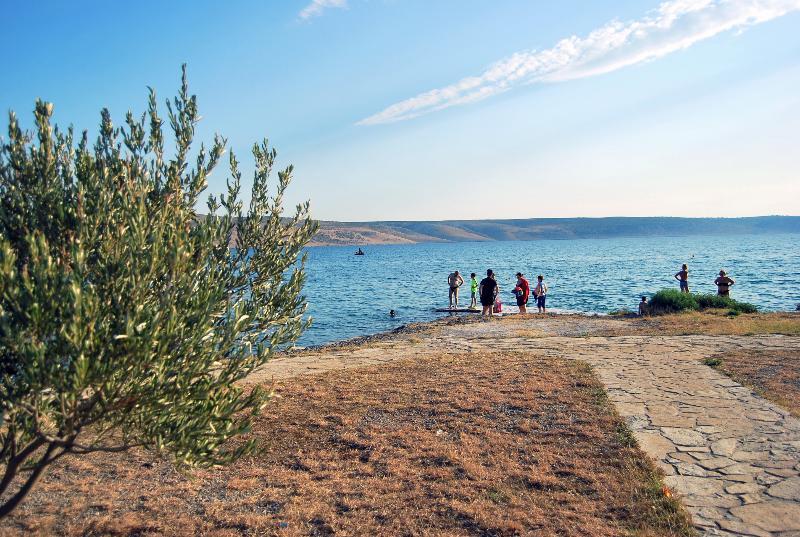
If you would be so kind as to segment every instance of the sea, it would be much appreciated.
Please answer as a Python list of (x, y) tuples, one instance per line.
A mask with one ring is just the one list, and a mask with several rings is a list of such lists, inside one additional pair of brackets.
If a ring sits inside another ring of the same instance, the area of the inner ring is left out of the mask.
[(636, 310), (641, 296), (663, 289), (679, 287), (674, 275), (684, 262), (689, 265), (691, 291), (703, 293), (717, 292), (713, 282), (719, 271), (724, 268), (736, 281), (731, 297), (756, 304), (762, 311), (794, 311), (800, 301), (800, 234), (695, 236), (489, 242), (434, 243), (365, 246), (363, 256), (355, 256), (356, 247), (313, 247), (308, 249), (307, 280), (304, 290), (312, 325), (297, 342), (297, 346), (313, 346), (393, 330), (407, 323), (432, 320), (451, 314), (434, 311), (448, 306), (448, 274), (458, 269), (467, 283), (461, 288), (460, 305), (469, 306), (469, 274), (475, 272), (480, 280), (489, 268), (495, 272), (506, 311), (516, 311), (513, 291), (516, 272), (523, 272), (533, 287), (537, 275), (542, 274), (549, 288), (546, 305), (554, 312), (604, 314), (624, 308)]

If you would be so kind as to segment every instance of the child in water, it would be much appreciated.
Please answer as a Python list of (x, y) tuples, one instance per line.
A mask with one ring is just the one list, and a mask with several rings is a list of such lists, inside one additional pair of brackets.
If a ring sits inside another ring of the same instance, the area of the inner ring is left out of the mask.
[(470, 283), (471, 289), (471, 302), (469, 308), (472, 309), (477, 309), (477, 298), (478, 288), (479, 284), (476, 278), (476, 273), (471, 273), (471, 279)]

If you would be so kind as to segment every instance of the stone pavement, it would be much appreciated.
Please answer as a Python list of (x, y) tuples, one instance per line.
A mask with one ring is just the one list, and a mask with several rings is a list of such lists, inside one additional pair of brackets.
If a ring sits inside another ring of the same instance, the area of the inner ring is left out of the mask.
[(703, 536), (800, 536), (800, 420), (702, 363), (702, 359), (736, 348), (775, 348), (800, 346), (800, 338), (781, 336), (684, 336), (548, 337), (540, 332), (520, 330), (519, 325), (500, 321), (448, 327), (437, 332), (397, 342), (381, 342), (367, 347), (277, 360), (261, 375), (278, 377), (372, 364), (434, 352), (464, 352), (490, 350), (512, 353), (521, 352), (580, 360), (590, 364), (606, 388), (611, 401), (630, 426), (642, 449), (656, 461), (666, 474), (665, 483), (680, 496)]

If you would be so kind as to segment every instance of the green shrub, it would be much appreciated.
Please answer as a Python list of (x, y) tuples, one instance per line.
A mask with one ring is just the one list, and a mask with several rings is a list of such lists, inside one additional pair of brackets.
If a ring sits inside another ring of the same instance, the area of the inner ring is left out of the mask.
[(757, 312), (756, 306), (744, 302), (740, 302), (730, 298), (714, 294), (702, 294), (696, 296), (700, 309), (728, 309), (742, 313), (753, 313)]
[[(129, 112), (124, 127), (114, 127), (107, 110), (102, 111), (99, 137), (93, 146), (85, 134), (74, 144), (72, 129), (63, 132), (51, 124), (53, 105), (38, 101), (35, 108), (36, 133), (23, 132), (11, 112), (7, 140), (0, 139), (0, 499), (0, 518), (13, 511), (50, 464), (65, 455), (79, 456), (94, 452), (119, 452), (135, 446), (157, 451), (188, 467), (226, 464), (255, 448), (252, 441), (228, 442), (233, 437), (246, 433), (271, 394), (265, 389), (246, 390), (237, 382), (265, 363), (275, 349), (293, 343), (307, 325), (302, 287), (304, 280), (302, 249), (317, 227), (309, 218), (309, 203), (300, 204), (290, 219), (283, 216), (282, 198), (291, 178), (291, 167), (278, 172), (277, 182), (270, 179), (276, 153), (265, 141), (253, 147), (255, 177), (247, 210), (240, 198), (241, 173), (231, 153), (227, 194), (208, 197), (208, 217), (200, 217), (195, 208), (209, 177), (225, 150), (225, 140), (217, 136), (210, 147), (193, 148), (192, 143), (199, 116), (195, 97), (189, 95), (185, 72), (179, 97), (167, 102), (168, 119), (162, 120), (152, 90), (147, 113), (138, 118)], [(173, 136), (165, 136), (165, 123)]]
[(757, 313), (757, 307), (751, 304), (734, 300), (729, 297), (725, 297), (714, 294), (700, 294), (684, 293), (674, 289), (660, 290), (653, 295), (650, 301), (650, 313), (672, 313), (684, 311), (693, 311), (709, 309), (728, 309), (740, 313)]
[(671, 289), (659, 291), (652, 296), (650, 300), (650, 313), (668, 313), (698, 310), (700, 307), (694, 295), (689, 293), (683, 293), (677, 290)]

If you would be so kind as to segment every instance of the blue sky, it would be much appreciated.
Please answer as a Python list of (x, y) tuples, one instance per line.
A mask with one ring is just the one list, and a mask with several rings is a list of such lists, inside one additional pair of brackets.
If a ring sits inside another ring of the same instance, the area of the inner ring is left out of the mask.
[[(569, 0), (307, 0), (272, 2), (2, 2), (4, 49), (0, 106), (17, 111), (27, 126), (35, 97), (55, 102), (57, 122), (95, 130), (101, 107), (108, 106), (119, 123), (129, 108), (138, 113), (145, 109), (147, 85), (155, 87), (163, 100), (178, 89), (180, 63), (188, 63), (191, 88), (198, 96), (203, 119), (197, 137), (209, 141), (215, 131), (224, 135), (244, 162), (251, 144), (265, 136), (278, 148), (280, 165), (293, 163), (296, 171), (290, 202), (310, 198), (316, 218), (343, 220), (402, 220), (640, 215), (727, 216), (800, 213), (800, 0), (703, 0), (584, 2)], [(210, 182), (209, 191), (220, 191), (227, 175), (220, 167)]]

